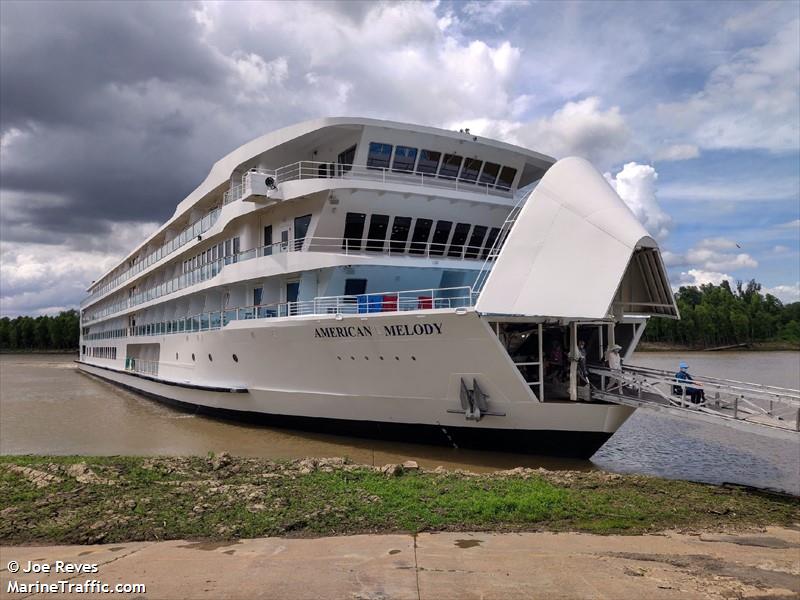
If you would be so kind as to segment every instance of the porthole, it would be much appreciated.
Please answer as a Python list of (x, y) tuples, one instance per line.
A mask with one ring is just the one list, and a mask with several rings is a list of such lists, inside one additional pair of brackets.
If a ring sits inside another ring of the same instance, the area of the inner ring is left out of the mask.
[(364, 357), (368, 362), (369, 358), (368, 356), (367, 356)]
[(191, 356), (193, 361), (197, 360), (196, 359), (195, 355), (193, 352)]
[(232, 357), (233, 361), (238, 363), (238, 356), (235, 354), (233, 354)]
[(415, 356), (411, 356), (411, 358), (414, 362), (415, 361), (417, 360)]
[(179, 356), (177, 352), (176, 355), (176, 361), (179, 360)]
[(379, 360), (384, 360), (384, 357), (382, 356), (378, 357), (381, 359)]
[(349, 357), (352, 359), (350, 360), (355, 360), (355, 357), (353, 356)]
[(395, 356), (395, 360), (398, 360), (399, 362), (399, 357), (397, 356)]
[(342, 357), (341, 356), (337, 356), (337, 359), (341, 361), (342, 359)]
[(209, 361), (212, 362), (213, 362), (213, 359), (211, 354), (209, 352), (208, 357)]

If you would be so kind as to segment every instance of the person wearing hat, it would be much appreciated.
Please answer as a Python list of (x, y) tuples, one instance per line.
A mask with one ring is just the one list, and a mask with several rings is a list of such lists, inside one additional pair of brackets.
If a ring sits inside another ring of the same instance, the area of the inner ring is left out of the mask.
[[(681, 361), (679, 365), (679, 371), (676, 373), (675, 378), (678, 383), (684, 385), (688, 382), (692, 382), (694, 381), (688, 370), (689, 366), (685, 361)], [(693, 404), (699, 404), (705, 401), (704, 391), (698, 387), (690, 386), (686, 386), (685, 391)], [(676, 393), (682, 395), (682, 386), (678, 385), (674, 391)]]
[(607, 350), (605, 354), (605, 358), (607, 362), (609, 368), (613, 370), (621, 370), (621, 360), (620, 351), (622, 348), (619, 344), (614, 344)]

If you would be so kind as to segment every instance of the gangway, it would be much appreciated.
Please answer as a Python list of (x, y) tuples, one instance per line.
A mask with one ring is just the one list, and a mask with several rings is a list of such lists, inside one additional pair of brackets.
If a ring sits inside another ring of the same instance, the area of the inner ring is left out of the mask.
[[(590, 374), (589, 382), (591, 398), (638, 408), (650, 409), (686, 418), (725, 425), (774, 437), (800, 440), (800, 390), (712, 377), (694, 377), (693, 381), (677, 380), (673, 372), (645, 367), (625, 365), (619, 370), (590, 365), (587, 370)], [(692, 402), (690, 393), (686, 388), (698, 388), (704, 391), (705, 399), (697, 404)]]

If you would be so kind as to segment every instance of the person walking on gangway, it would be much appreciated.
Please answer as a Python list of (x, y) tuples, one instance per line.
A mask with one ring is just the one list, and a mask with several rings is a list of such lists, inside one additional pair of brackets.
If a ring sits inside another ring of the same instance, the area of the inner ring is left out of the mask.
[[(683, 360), (679, 365), (679, 370), (675, 376), (676, 381), (681, 385), (674, 386), (673, 392), (677, 395), (683, 395), (682, 387), (685, 386), (685, 393), (689, 396), (690, 400), (693, 404), (700, 404), (705, 402), (704, 390), (699, 387), (685, 385), (688, 382), (695, 382), (688, 371), (689, 365)], [(698, 386), (702, 384), (694, 384)]]

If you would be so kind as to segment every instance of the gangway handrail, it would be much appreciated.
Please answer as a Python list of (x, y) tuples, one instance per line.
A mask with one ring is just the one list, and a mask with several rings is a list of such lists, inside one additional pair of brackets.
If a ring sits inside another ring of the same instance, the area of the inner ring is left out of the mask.
[[(695, 378), (690, 381), (677, 378), (675, 372), (625, 365), (620, 370), (598, 365), (588, 365), (589, 373), (600, 376), (600, 386), (591, 385), (591, 394), (594, 399), (640, 408), (648, 408), (682, 416), (693, 416), (708, 422), (724, 423), (765, 433), (796, 436), (800, 431), (800, 391), (755, 383), (715, 378)], [(701, 400), (691, 393), (691, 388), (704, 390), (705, 398)], [(674, 393), (676, 387), (680, 388), (681, 394)]]
[[(800, 390), (744, 381), (701, 375), (692, 375), (693, 382), (700, 384), (705, 383), (724, 385), (728, 385), (732, 388), (746, 390), (750, 389), (755, 390), (763, 390), (775, 391), (775, 393), (786, 392), (786, 394), (779, 394), (800, 401)], [(624, 368), (630, 370), (645, 373), (650, 373), (675, 379), (676, 372), (635, 365), (625, 365)], [(737, 387), (738, 386), (747, 386), (745, 387)]]

